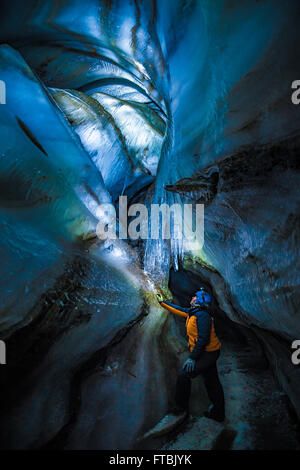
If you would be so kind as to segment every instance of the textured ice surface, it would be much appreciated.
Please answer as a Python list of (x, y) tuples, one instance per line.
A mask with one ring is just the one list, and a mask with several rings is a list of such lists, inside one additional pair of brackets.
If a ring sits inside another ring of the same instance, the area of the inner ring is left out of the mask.
[[(1, 332), (11, 341), (12, 365), (2, 383), (12, 383), (11, 406), (4, 410), (5, 443), (11, 447), (39, 447), (57, 436), (54, 445), (71, 448), (125, 448), (133, 446), (136, 436), (153, 426), (165, 411), (174, 384), (165, 369), (175, 377), (181, 340), (165, 341), (174, 325), (151, 300), (149, 316), (109, 352), (103, 350), (118, 331), (141, 312), (139, 261), (123, 246), (99, 246), (94, 258), (88, 251), (90, 245), (79, 242), (96, 229), (99, 203), (117, 199), (120, 194), (148, 203), (205, 202), (205, 245), (191, 256), (198, 278), (208, 277), (221, 306), (233, 320), (278, 333), (288, 341), (300, 332), (297, 317), (299, 306), (299, 245), (298, 152), (299, 108), (291, 104), (291, 82), (297, 78), (300, 50), (297, 46), (299, 5), (297, 1), (219, 1), (106, 2), (97, 0), (50, 2), (3, 0), (1, 20), (0, 46), (0, 78), (7, 83), (7, 106), (0, 106), (0, 140), (1, 284)], [(167, 284), (169, 270), (189, 255), (180, 241), (150, 240), (140, 248), (145, 269), (154, 282)], [(284, 363), (290, 360), (287, 345), (259, 330), (274, 369), (297, 410), (298, 373), (282, 366), (281, 348), (285, 349)], [(84, 252), (92, 267), (79, 262)], [(105, 253), (116, 263), (104, 262)], [(25, 376), (15, 378), (20, 369)]]

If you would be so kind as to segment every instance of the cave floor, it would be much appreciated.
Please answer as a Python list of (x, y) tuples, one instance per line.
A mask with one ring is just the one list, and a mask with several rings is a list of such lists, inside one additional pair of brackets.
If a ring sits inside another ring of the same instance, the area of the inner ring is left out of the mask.
[(224, 424), (217, 423), (204, 417), (191, 416), (187, 422), (164, 442), (162, 449), (187, 450), (226, 450), (230, 449), (237, 450), (288, 450), (300, 450), (299, 429), (299, 424), (294, 416), (286, 396), (279, 388), (269, 367), (265, 364), (261, 364), (255, 352), (249, 348), (228, 342), (223, 342), (222, 353), (218, 363), (219, 376), (224, 388), (226, 404), (226, 420)]

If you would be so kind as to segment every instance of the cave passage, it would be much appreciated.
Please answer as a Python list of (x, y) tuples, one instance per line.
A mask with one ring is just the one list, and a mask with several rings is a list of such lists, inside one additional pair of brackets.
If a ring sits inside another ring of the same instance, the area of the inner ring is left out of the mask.
[[(299, 308), (300, 201), (299, 188), (300, 109), (291, 101), (291, 85), (299, 76), (298, 22), (300, 7), (298, 0), (228, 1), (177, 0), (121, 1), (87, 0), (37, 1), (2, 0), (0, 8), (0, 85), (0, 148), (0, 235), (0, 339), (5, 347), (5, 360), (0, 360), (0, 448), (5, 449), (233, 449), (299, 449), (299, 366), (291, 361), (291, 343), (300, 337)], [(190, 418), (168, 435), (142, 440), (142, 436), (162, 419), (172, 403), (177, 372), (188, 356), (184, 323), (161, 308), (156, 293), (184, 307), (201, 286), (211, 293), (216, 325), (222, 344), (218, 370), (225, 390), (226, 421), (219, 424), (202, 416), (210, 404), (200, 377), (193, 382)], [(182, 230), (175, 215), (196, 205), (203, 230), (195, 245), (175, 235)], [(155, 238), (152, 207), (175, 207), (169, 237), (164, 237), (167, 223)], [(126, 217), (120, 213), (119, 198), (126, 198)], [(111, 236), (100, 238), (108, 230)]]

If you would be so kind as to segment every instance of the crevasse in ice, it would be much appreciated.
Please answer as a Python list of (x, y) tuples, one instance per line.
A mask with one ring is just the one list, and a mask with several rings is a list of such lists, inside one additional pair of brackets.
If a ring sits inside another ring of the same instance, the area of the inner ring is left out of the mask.
[[(59, 2), (31, 0), (24, 2), (4, 0), (1, 5), (0, 79), (6, 83), (6, 105), (0, 105), (1, 286), (1, 331), (7, 339), (21, 327), (31, 328), (33, 319), (41, 319), (41, 330), (49, 339), (38, 364), (29, 371), (23, 385), (33, 392), (14, 403), (13, 411), (3, 422), (12, 447), (41, 446), (59, 435), (61, 445), (76, 449), (85, 434), (84, 448), (125, 448), (133, 443), (139, 430), (156, 418), (145, 411), (144, 400), (149, 399), (157, 417), (167, 404), (166, 385), (156, 342), (167, 320), (151, 299), (150, 313), (141, 328), (137, 347), (135, 333), (128, 337), (126, 353), (117, 345), (106, 368), (99, 365), (104, 357), (96, 352), (110, 343), (115, 333), (134, 320), (145, 307), (144, 291), (152, 291), (154, 284), (166, 286), (170, 269), (191, 263), (200, 276), (218, 279), (213, 287), (220, 304), (231, 319), (277, 333), (287, 341), (300, 334), (296, 316), (299, 305), (298, 285), (299, 203), (297, 164), (299, 112), (290, 100), (290, 83), (298, 78), (295, 64), (299, 63), (297, 1), (230, 2), (223, 0), (130, 1), (66, 0)], [(181, 240), (148, 240), (136, 250), (124, 241), (105, 244), (98, 250), (80, 242), (94, 231), (101, 215), (97, 209), (101, 203), (117, 203), (119, 195), (127, 195), (130, 202), (179, 204), (197, 202), (205, 204), (205, 244), (194, 253), (187, 253)], [(84, 381), (81, 394), (84, 412), (73, 425), (68, 385)], [(294, 387), (278, 372), (279, 378), (296, 409), (300, 410)], [(163, 383), (161, 396), (157, 399), (155, 387), (146, 388), (152, 375)], [(68, 443), (58, 434), (72, 422)], [(45, 422), (30, 419), (33, 408), (37, 415), (47, 415)], [(269, 351), (277, 351), (271, 339), (265, 340)], [(96, 374), (84, 375), (98, 363)], [(177, 348), (177, 342), (168, 342), (170, 351)], [(122, 386), (127, 393), (120, 396)]]

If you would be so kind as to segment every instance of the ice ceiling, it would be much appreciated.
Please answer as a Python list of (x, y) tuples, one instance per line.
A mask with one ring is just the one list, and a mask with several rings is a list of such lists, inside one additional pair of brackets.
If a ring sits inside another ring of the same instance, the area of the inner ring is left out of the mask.
[[(100, 203), (118, 200), (119, 195), (127, 195), (130, 200), (150, 203), (198, 201), (205, 202), (205, 245), (194, 257), (202, 267), (218, 274), (226, 286), (226, 291), (215, 288), (218, 300), (230, 318), (276, 332), (289, 339), (300, 333), (295, 313), (299, 305), (298, 289), (299, 204), (297, 154), (300, 118), (298, 109), (290, 103), (290, 85), (296, 78), (300, 58), (297, 44), (299, 6), (297, 1), (264, 0), (259, 2), (226, 0), (122, 1), (77, 0), (51, 1), (30, 0), (25, 2), (1, 1), (0, 79), (6, 83), (6, 105), (0, 105), (1, 139), (0, 180), (1, 242), (1, 330), (6, 334), (31, 321), (30, 310), (37, 300), (65, 272), (62, 259), (74, 257), (76, 242), (94, 231), (99, 216), (97, 209)], [(167, 278), (170, 267), (186, 260), (183, 248), (175, 240), (146, 242), (142, 249), (142, 266), (152, 277)]]

